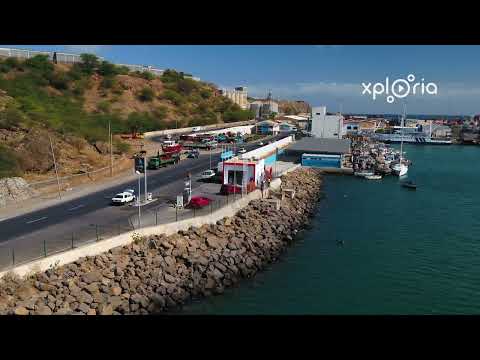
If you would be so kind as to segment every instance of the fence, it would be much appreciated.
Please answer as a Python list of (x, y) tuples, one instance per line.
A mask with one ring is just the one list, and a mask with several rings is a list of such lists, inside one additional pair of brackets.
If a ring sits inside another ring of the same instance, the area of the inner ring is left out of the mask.
[[(37, 55), (47, 55), (50, 60), (54, 60), (53, 59), (54, 52), (38, 51), (20, 49), (8, 48), (0, 48), (0, 56), (11, 57), (15, 57), (19, 58), (28, 59)], [(71, 54), (67, 53), (57, 52), (57, 62), (62, 63), (77, 63), (81, 62), (81, 55), (77, 54)], [(100, 60), (104, 60), (105, 58), (99, 57)]]
[[(206, 195), (213, 200), (208, 205), (198, 209), (194, 208), (175, 208), (173, 201), (159, 199), (146, 207), (141, 207), (141, 214), (139, 222), (138, 207), (124, 208), (129, 213), (114, 223), (107, 224), (95, 223), (73, 231), (67, 232), (53, 239), (49, 237), (40, 238), (36, 237), (29, 243), (19, 241), (0, 244), (0, 270), (5, 270), (59, 253), (81, 247), (85, 245), (104, 240), (138, 229), (158, 225), (178, 222), (211, 214), (247, 195), (243, 192), (223, 196), (219, 195)], [(292, 167), (290, 162), (277, 161), (272, 168), (273, 178), (278, 178), (284, 174), (298, 168), (298, 164)]]
[(0, 270), (5, 270), (49, 256), (74, 249), (89, 244), (111, 238), (136, 229), (157, 225), (177, 222), (193, 218), (210, 214), (219, 209), (243, 197), (246, 194), (239, 193), (226, 196), (218, 196), (208, 205), (198, 209), (194, 208), (184, 208), (180, 209), (175, 207), (171, 204), (164, 202), (148, 209), (141, 207), (140, 223), (138, 219), (138, 208), (135, 206), (128, 210), (129, 214), (117, 223), (111, 224), (100, 224), (102, 223), (91, 224), (82, 228), (65, 233), (55, 238), (49, 237), (32, 239), (32, 241), (16, 241), (8, 243), (0, 244)]
[[(28, 59), (37, 55), (47, 55), (49, 59), (53, 61), (54, 52), (42, 51), (37, 51), (20, 49), (8, 48), (0, 48), (0, 56), (9, 57), (15, 57), (24, 59)], [(56, 52), (57, 60), (58, 63), (64, 63), (69, 64), (78, 63), (82, 62), (80, 54), (75, 54), (59, 52)], [(154, 68), (150, 66), (139, 65), (125, 64), (116, 64), (120, 66), (124, 66), (128, 68), (132, 71), (139, 71), (141, 72), (146, 71), (151, 73), (156, 76), (161, 76), (164, 71), (159, 69)], [(102, 56), (97, 58), (102, 61), (105, 60)], [(193, 78), (199, 80), (201, 79), (195, 78)]]

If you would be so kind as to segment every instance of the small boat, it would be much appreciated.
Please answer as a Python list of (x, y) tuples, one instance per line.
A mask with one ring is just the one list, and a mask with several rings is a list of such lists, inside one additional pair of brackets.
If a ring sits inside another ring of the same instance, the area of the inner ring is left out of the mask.
[(371, 180), (381, 180), (382, 178), (382, 176), (380, 175), (369, 175), (364, 177), (366, 178), (364, 179)]
[(360, 172), (355, 172), (354, 175), (357, 176), (364, 177), (369, 176), (373, 176), (374, 174), (374, 172), (372, 171), (358, 171)]
[(404, 187), (416, 190), (417, 186), (413, 181), (409, 180), (410, 181), (405, 181), (401, 182), (401, 185)]

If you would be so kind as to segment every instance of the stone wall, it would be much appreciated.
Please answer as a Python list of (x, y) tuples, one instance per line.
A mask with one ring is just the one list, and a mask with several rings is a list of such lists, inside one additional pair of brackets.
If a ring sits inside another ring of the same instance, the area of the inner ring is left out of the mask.
[[(282, 186), (296, 190), (295, 197), (283, 199), (279, 210), (266, 200), (256, 199), (232, 217), (222, 219), (213, 224), (207, 224), (169, 235), (161, 234), (137, 238), (132, 244), (112, 249), (106, 253), (79, 259), (73, 263), (40, 272), (23, 280), (5, 276), (0, 286), (0, 314), (145, 314), (160, 313), (179, 306), (193, 298), (220, 294), (228, 287), (236, 285), (241, 278), (251, 277), (278, 258), (308, 221), (320, 196), (321, 179), (318, 171), (311, 169), (299, 169), (282, 177)], [(280, 194), (273, 194), (273, 198), (280, 197)]]

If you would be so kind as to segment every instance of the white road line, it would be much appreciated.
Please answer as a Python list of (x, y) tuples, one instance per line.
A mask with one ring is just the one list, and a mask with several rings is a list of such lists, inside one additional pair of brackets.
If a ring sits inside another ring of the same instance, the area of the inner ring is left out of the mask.
[(72, 211), (85, 206), (86, 205), (83, 204), (76, 206), (72, 208), (68, 209), (68, 211)]
[(27, 222), (26, 224), (29, 224), (37, 222), (42, 220), (47, 219), (47, 217), (43, 217), (41, 218)]

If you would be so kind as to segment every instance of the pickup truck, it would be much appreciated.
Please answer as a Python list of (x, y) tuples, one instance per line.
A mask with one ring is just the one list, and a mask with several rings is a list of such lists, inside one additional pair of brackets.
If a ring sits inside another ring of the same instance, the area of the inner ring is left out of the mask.
[(154, 156), (150, 158), (147, 167), (151, 170), (159, 169), (160, 167), (164, 167), (170, 164), (176, 164), (179, 160), (179, 155), (177, 154), (165, 154), (158, 156)]

